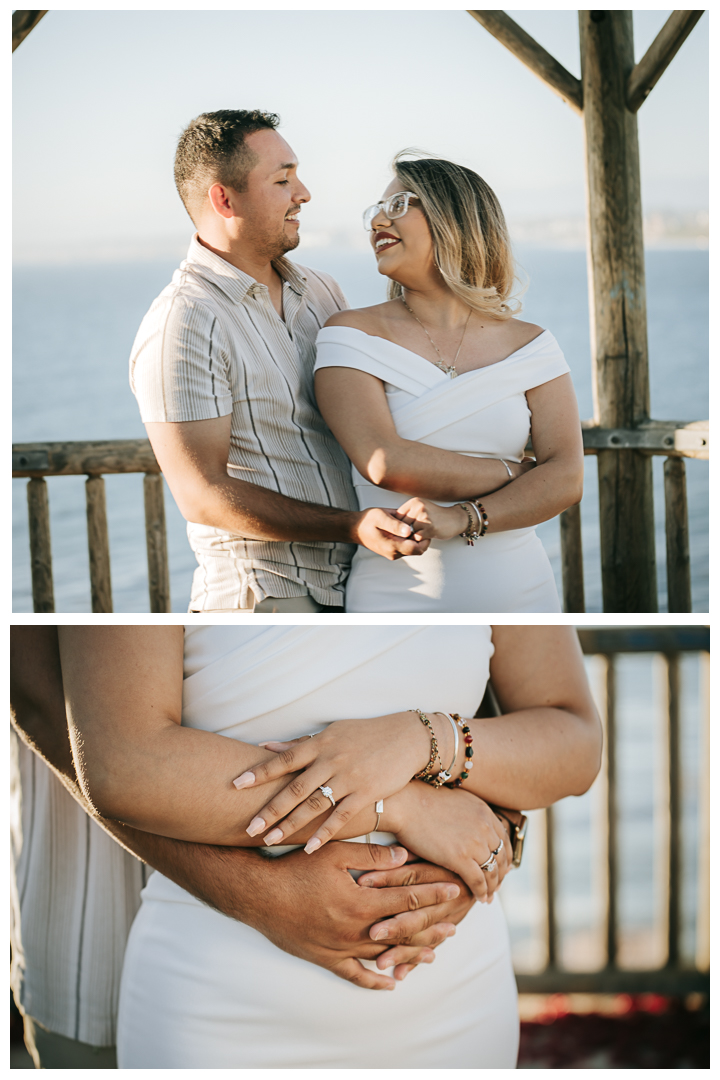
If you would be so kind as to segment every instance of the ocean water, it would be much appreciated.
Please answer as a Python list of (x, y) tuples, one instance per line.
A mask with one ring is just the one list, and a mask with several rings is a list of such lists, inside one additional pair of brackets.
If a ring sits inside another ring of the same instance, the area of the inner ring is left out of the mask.
[[(14, 359), (13, 442), (143, 437), (144, 431), (128, 384), (127, 361), (137, 326), (153, 299), (169, 280), (175, 265), (166, 262), (16, 269), (14, 276)], [(652, 416), (657, 419), (700, 420), (708, 416), (708, 252), (689, 250), (649, 251), (647, 261)], [(584, 252), (526, 248), (517, 252), (528, 286), (524, 295), (524, 317), (554, 331), (571, 367), (583, 418), (592, 416), (588, 300)], [(117, 612), (147, 612), (148, 603), (141, 475), (106, 477), (114, 607)], [(49, 479), (56, 608), (59, 613), (91, 610), (82, 476)], [(371, 253), (311, 248), (298, 253), (298, 260), (332, 273), (342, 285), (352, 307), (383, 300), (385, 281), (377, 275)], [(708, 462), (687, 460), (694, 611), (708, 611)], [(587, 611), (601, 612), (596, 459), (587, 456), (585, 492), (582, 509)], [(13, 611), (32, 611), (25, 480), (13, 480)], [(172, 609), (186, 611), (194, 562), (185, 537), (185, 525), (166, 488)], [(666, 610), (662, 459), (655, 458), (654, 465), (660, 610)], [(553, 520), (538, 527), (560, 585), (558, 523)]]

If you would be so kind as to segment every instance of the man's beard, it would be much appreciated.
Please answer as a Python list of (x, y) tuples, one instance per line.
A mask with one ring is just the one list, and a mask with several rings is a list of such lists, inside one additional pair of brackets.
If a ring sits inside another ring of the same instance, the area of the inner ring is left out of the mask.
[(272, 235), (267, 235), (262, 238), (262, 252), (270, 261), (281, 257), (289, 251), (293, 250), (299, 245), (300, 241), (299, 228), (296, 232), (295, 236), (289, 235), (283, 228), (279, 232)]

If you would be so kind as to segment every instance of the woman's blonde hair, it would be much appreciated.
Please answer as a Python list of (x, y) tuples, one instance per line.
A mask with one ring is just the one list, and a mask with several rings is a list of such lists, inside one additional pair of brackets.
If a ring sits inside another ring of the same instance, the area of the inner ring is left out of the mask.
[[(478, 313), (504, 320), (518, 313), (521, 307), (519, 301), (511, 297), (516, 272), (504, 215), (494, 192), (478, 174), (466, 167), (413, 150), (403, 150), (393, 158), (392, 168), (405, 189), (414, 193), (420, 201), (432, 236), (436, 264), (445, 283), (460, 299)], [(402, 286), (391, 280), (387, 297), (393, 299), (402, 296)]]

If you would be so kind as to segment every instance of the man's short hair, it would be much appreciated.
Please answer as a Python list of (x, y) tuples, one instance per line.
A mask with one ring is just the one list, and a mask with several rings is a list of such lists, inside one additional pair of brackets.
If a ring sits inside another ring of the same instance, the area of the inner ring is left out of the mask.
[(174, 173), (176, 186), (187, 211), (194, 222), (212, 184), (217, 182), (241, 192), (246, 189), (248, 175), (258, 160), (257, 155), (245, 145), (245, 136), (263, 129), (276, 130), (281, 120), (276, 114), (254, 110), (220, 110), (202, 114), (191, 121), (180, 137), (175, 158)]

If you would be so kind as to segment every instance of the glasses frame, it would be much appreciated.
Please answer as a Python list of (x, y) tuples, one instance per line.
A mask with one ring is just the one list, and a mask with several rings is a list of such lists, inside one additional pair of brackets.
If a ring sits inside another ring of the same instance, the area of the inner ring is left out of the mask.
[[(382, 212), (392, 221), (402, 217), (407, 213), (411, 198), (419, 201), (419, 197), (413, 192), (404, 191), (395, 193), (383, 202), (371, 205), (364, 211), (362, 216), (364, 228), (368, 231), (372, 231), (372, 222), (377, 215)], [(405, 197), (404, 198), (403, 208), (399, 213), (391, 214), (389, 208), (391, 203), (401, 196)]]

